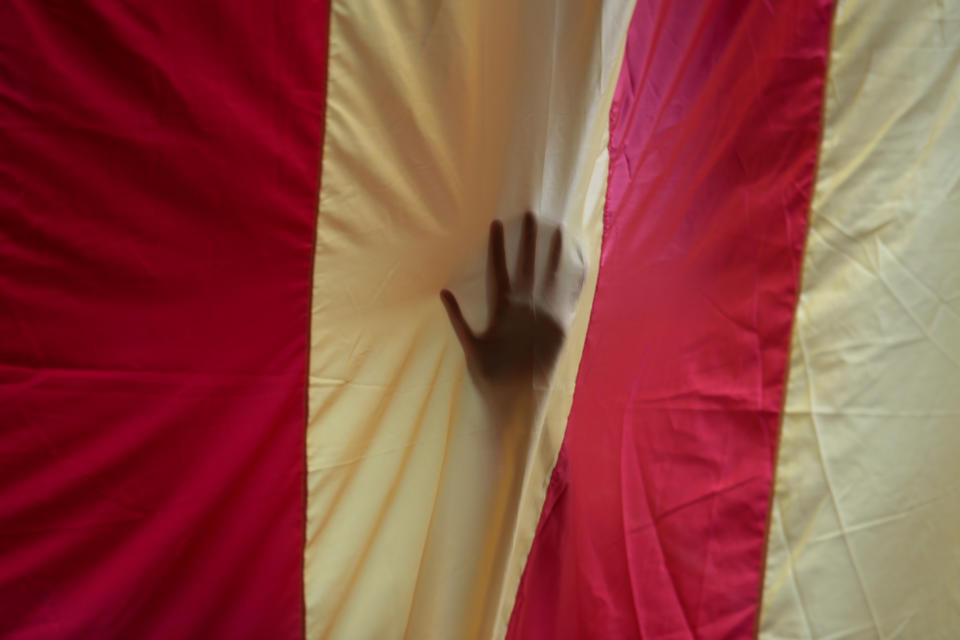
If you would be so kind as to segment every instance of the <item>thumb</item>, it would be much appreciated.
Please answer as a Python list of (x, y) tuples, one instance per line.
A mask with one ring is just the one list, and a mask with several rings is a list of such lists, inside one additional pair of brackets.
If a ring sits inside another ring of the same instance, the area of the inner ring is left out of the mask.
[(458, 338), (465, 353), (469, 355), (474, 347), (476, 339), (475, 335), (466, 322), (459, 305), (454, 295), (449, 290), (443, 289), (440, 294), (441, 300), (449, 318), (451, 324)]

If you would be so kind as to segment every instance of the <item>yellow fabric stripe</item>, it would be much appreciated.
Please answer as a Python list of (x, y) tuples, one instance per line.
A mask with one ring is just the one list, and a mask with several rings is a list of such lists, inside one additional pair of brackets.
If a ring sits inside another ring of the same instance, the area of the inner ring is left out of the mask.
[[(327, 117), (317, 242), (309, 393), (307, 546), (304, 554), (308, 638), (420, 638), (503, 637), (565, 426), (596, 278), (607, 170), (606, 148), (608, 115), (633, 1), (575, 3), (503, 0), (453, 3), (417, 0), (334, 0), (331, 20)], [(486, 228), (493, 217), (516, 218), (527, 208), (565, 225), (568, 235), (578, 236), (591, 267), (542, 426), (528, 451), (505, 451), (491, 431), (438, 298), (440, 288), (452, 285), (473, 325), (482, 327)], [(526, 461), (522, 478), (503, 472), (509, 457)]]
[(762, 638), (960, 638), (960, 464), (960, 226), (960, 0), (840, 0), (836, 11), (826, 100), (825, 127), (792, 348), (792, 358), (778, 466), (761, 623)]

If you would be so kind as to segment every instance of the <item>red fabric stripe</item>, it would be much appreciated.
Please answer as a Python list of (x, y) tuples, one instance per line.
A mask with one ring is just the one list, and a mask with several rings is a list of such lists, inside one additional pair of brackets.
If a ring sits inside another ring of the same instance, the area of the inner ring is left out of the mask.
[(0, 4), (0, 427), (0, 636), (7, 638), (299, 638), (302, 634), (302, 557), (306, 354), (318, 163), (325, 86), (328, 3), (323, 1), (265, 2), (35, 2), (13, 0)]
[(508, 638), (744, 638), (753, 632), (762, 571), (765, 527), (770, 496), (776, 430), (779, 422), (808, 205), (813, 183), (832, 2), (659, 2), (638, 2), (629, 30), (624, 63), (611, 112), (610, 171), (598, 287), (566, 435), (511, 620)]

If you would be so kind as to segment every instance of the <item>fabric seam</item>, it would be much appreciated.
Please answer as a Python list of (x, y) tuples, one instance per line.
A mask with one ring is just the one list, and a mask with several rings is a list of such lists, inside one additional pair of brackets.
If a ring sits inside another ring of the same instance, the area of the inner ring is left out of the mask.
[(310, 423), (310, 381), (312, 342), (313, 309), (316, 273), (320, 204), (327, 123), (328, 94), (333, 4), (334, 0), (327, 0), (325, 21), (326, 55), (324, 61), (324, 74), (322, 92), (322, 104), (318, 145), (318, 158), (311, 245), (308, 300), (306, 317), (305, 346), (306, 350), (304, 384), (304, 421), (301, 433), (302, 453), (302, 502), (300, 536), (300, 575), (301, 595), (300, 599), (301, 631), (302, 640), (307, 639), (306, 566), (306, 554), (309, 498), (309, 453), (307, 447), (307, 434)]
[(820, 108), (816, 159), (813, 170), (809, 198), (806, 208), (806, 215), (803, 241), (796, 284), (794, 306), (791, 324), (779, 417), (775, 434), (775, 443), (770, 487), (764, 532), (764, 544), (761, 559), (759, 589), (754, 620), (754, 639), (759, 640), (763, 608), (773, 509), (775, 501), (781, 446), (783, 438), (784, 422), (790, 377), (792, 369), (791, 362), (792, 347), (796, 338), (798, 308), (803, 290), (803, 278), (812, 220), (813, 206), (823, 154), (823, 145), (826, 127), (827, 92), (829, 87), (832, 68), (832, 49), (836, 18), (836, 9), (840, 0), (834, 0), (829, 9), (829, 21)]

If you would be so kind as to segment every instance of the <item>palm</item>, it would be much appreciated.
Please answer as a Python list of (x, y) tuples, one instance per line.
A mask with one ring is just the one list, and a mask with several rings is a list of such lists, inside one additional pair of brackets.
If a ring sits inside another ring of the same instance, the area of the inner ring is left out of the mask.
[(553, 366), (564, 340), (564, 332), (559, 323), (542, 309), (538, 310), (531, 300), (509, 300), (493, 318), (488, 329), (475, 339), (474, 367), (481, 376), (490, 380), (515, 380), (546, 375)]
[(562, 234), (559, 227), (553, 235), (545, 273), (537, 292), (540, 302), (534, 295), (534, 279), (536, 248), (536, 221), (532, 214), (527, 214), (524, 220), (516, 276), (511, 284), (506, 264), (503, 225), (497, 220), (491, 225), (489, 253), (490, 316), (487, 330), (476, 335), (465, 322), (455, 297), (447, 289), (440, 293), (453, 327), (464, 349), (470, 372), (481, 386), (499, 386), (541, 379), (549, 375), (563, 345), (565, 330), (543, 301), (554, 299), (562, 247)]

